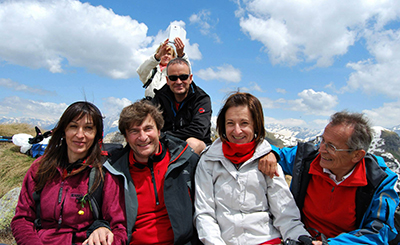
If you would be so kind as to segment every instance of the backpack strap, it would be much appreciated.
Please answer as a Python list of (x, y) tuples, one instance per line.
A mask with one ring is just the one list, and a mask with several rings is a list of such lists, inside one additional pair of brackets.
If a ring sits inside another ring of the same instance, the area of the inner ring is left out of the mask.
[(153, 68), (151, 77), (147, 80), (147, 81), (143, 86), (143, 88), (147, 89), (147, 88), (151, 83), (157, 71), (157, 67)]
[[(94, 219), (97, 220), (101, 218), (102, 199), (102, 195), (104, 182), (105, 181), (101, 180), (100, 185), (95, 189), (93, 193), (89, 195), (89, 201), (91, 210), (93, 213)], [(97, 170), (96, 168), (92, 168), (89, 176), (88, 189), (88, 193), (93, 185), (95, 178)], [(105, 172), (103, 168), (101, 168), (102, 173), (103, 171), (103, 177), (105, 173)]]
[(33, 192), (32, 197), (33, 195), (33, 200), (35, 201), (36, 207), (36, 219), (34, 220), (34, 224), (37, 230), (41, 229), (42, 228), (41, 219), (40, 220), (41, 214), (40, 199), (41, 191), (43, 190), (41, 190)]

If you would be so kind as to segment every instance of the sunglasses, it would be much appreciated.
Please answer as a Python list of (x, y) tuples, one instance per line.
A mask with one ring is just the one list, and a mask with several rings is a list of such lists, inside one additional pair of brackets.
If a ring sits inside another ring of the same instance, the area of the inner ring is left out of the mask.
[(177, 81), (178, 77), (181, 81), (184, 81), (188, 79), (190, 75), (188, 74), (182, 74), (178, 76), (176, 75), (169, 75), (168, 77), (170, 81)]

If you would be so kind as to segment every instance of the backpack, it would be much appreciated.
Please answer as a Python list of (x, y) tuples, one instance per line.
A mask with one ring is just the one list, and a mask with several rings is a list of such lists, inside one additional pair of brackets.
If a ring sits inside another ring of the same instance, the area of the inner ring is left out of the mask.
[[(102, 215), (101, 214), (102, 199), (102, 195), (104, 180), (101, 180), (100, 185), (94, 190), (92, 194), (88, 194), (81, 198), (83, 202), (84, 202), (88, 201), (89, 203), (90, 208), (93, 214), (94, 219), (97, 220), (101, 219)], [(40, 191), (35, 191), (33, 194), (33, 198), (35, 202), (36, 206), (36, 219), (34, 220), (34, 224), (37, 230), (42, 229), (41, 220), (40, 195), (42, 190), (38, 190)], [(91, 188), (92, 187), (94, 182), (97, 169), (96, 168), (92, 168), (89, 175), (88, 188), (88, 193)], [(105, 173), (103, 169), (102, 168), (103, 174)]]

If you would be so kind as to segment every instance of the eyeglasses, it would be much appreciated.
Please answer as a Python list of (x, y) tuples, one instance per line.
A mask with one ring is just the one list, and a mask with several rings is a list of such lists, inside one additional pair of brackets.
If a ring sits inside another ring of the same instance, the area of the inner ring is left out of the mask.
[(346, 152), (351, 152), (355, 150), (351, 149), (338, 149), (333, 145), (329, 143), (326, 143), (323, 136), (317, 136), (316, 139), (319, 144), (324, 144), (324, 145), (326, 149), (329, 153), (333, 154), (339, 151)]
[(176, 75), (170, 75), (168, 76), (169, 80), (173, 81), (177, 81), (178, 77), (181, 81), (184, 81), (188, 79), (190, 75), (188, 74), (182, 74), (178, 76)]

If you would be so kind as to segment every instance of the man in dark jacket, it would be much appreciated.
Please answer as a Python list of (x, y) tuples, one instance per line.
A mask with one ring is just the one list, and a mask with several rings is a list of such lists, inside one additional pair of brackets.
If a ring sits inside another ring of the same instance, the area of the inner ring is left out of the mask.
[(181, 58), (175, 58), (168, 63), (167, 68), (167, 84), (163, 86), (160, 90), (155, 90), (155, 96), (152, 101), (154, 104), (159, 105), (163, 113), (165, 123), (161, 131), (186, 141), (193, 150), (198, 154), (209, 144), (211, 144), (210, 132), (212, 111), (211, 106), (211, 101), (209, 95), (205, 92), (193, 82), (193, 74), (191, 74), (190, 67), (187, 61)]
[[(112, 152), (110, 159), (103, 165), (109, 172), (124, 179), (125, 200), (119, 200), (125, 202), (128, 238), (129, 244), (197, 244), (199, 240), (192, 219), (194, 211), (193, 201), (194, 185), (194, 174), (199, 156), (193, 152), (186, 142), (172, 136), (161, 133), (164, 122), (161, 112), (149, 101), (142, 100), (122, 109), (119, 120), (119, 130), (124, 136), (127, 143), (126, 147), (118, 152)], [(106, 238), (109, 231), (102, 229), (107, 234), (97, 234), (100, 237)]]

